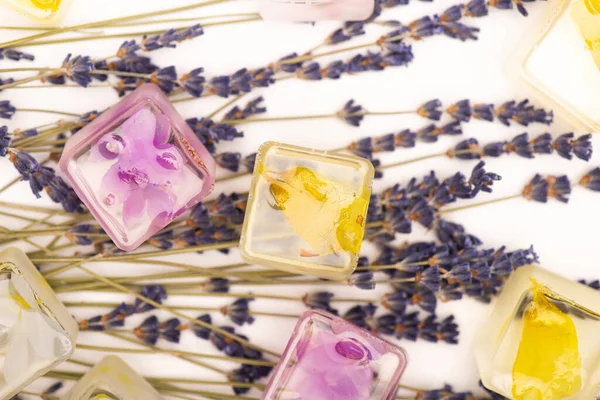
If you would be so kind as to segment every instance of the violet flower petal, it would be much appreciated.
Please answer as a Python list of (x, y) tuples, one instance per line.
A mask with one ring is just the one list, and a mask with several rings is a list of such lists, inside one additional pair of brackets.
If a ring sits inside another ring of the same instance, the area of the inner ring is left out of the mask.
[(113, 133), (109, 133), (100, 138), (90, 149), (89, 162), (95, 162), (107, 160), (113, 160), (119, 156), (123, 151), (126, 145), (126, 144), (122, 137)]
[(121, 179), (120, 174), (122, 163), (116, 163), (111, 166), (102, 179), (100, 186), (100, 197), (106, 206), (110, 206), (117, 204), (121, 204), (124, 200), (134, 188), (128, 181)]
[(126, 143), (126, 147), (125, 158), (130, 158), (139, 160), (143, 159), (147, 159), (150, 154), (155, 151), (154, 140), (156, 129), (157, 119), (154, 113), (147, 108), (143, 108), (135, 113), (122, 124), (122, 135)]
[(360, 341), (353, 338), (341, 338), (332, 333), (326, 332), (320, 332), (313, 335), (310, 339), (310, 344), (304, 346), (299, 354), (298, 368), (300, 372), (307, 375), (306, 379), (298, 379), (291, 389), (300, 394), (303, 399), (324, 398), (336, 400), (342, 400), (350, 398), (369, 400), (369, 389), (373, 379), (373, 372), (370, 364), (363, 361), (372, 358), (371, 353)]
[(156, 127), (154, 136), (153, 143), (155, 147), (160, 149), (169, 142), (171, 135), (171, 125), (169, 120), (167, 116), (163, 114), (157, 114), (156, 117)]
[(130, 192), (128, 196), (125, 200), (123, 206), (123, 221), (127, 228), (131, 228), (137, 223), (144, 213), (146, 206), (146, 202), (147, 198), (143, 190), (138, 189)]
[(152, 187), (144, 190), (144, 195), (146, 202), (148, 216), (153, 222), (153, 224), (161, 226), (166, 225), (173, 218), (174, 208), (176, 201), (176, 197), (170, 190), (162, 190), (156, 187)]

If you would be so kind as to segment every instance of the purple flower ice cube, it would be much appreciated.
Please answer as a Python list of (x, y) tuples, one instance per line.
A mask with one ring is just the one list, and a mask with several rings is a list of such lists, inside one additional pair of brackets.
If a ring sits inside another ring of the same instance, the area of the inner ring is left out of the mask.
[(300, 318), (295, 331), (278, 365), (274, 371), (263, 395), (262, 400), (385, 400), (393, 398), (400, 377), (406, 365), (406, 358), (403, 352), (390, 343), (386, 342), (367, 331), (357, 327), (342, 319), (320, 311), (309, 311)]
[(70, 139), (60, 162), (60, 167), (67, 180), (118, 247), (124, 250), (134, 249), (212, 191), (214, 180), (215, 162), (206, 149), (156, 86), (149, 84), (139, 88), (85, 127)]

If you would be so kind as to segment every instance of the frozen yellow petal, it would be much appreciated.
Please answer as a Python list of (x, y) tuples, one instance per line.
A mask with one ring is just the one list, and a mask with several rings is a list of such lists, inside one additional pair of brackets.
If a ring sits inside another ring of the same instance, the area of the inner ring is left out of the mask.
[(368, 207), (369, 198), (366, 196), (369, 194), (364, 192), (352, 202), (349, 206), (342, 209), (339, 216), (337, 223), (336, 235), (342, 249), (354, 253), (359, 253), (363, 238), (366, 221), (365, 217)]
[(533, 280), (533, 297), (523, 316), (523, 331), (515, 363), (513, 367), (513, 379), (512, 394), (516, 400), (559, 400), (573, 395), (579, 391), (582, 385), (581, 372), (581, 357), (579, 352), (577, 331), (571, 317), (562, 311), (547, 298), (548, 289)]
[(362, 240), (369, 198), (367, 189), (360, 194), (354, 193), (349, 184), (327, 178), (305, 167), (295, 167), (280, 173), (268, 170), (263, 170), (261, 175), (270, 183), (269, 190), (277, 206), (284, 214), (288, 222), (295, 232), (305, 240), (312, 248), (303, 250), (303, 256), (313, 256), (311, 250), (318, 255), (322, 256), (343, 251), (358, 253)]
[(46, 11), (57, 12), (62, 0), (31, 0), (32, 5), (37, 8)]
[(577, 24), (584, 38), (586, 44), (599, 69), (600, 69), (600, 0), (578, 0), (573, 5), (571, 12), (572, 17)]

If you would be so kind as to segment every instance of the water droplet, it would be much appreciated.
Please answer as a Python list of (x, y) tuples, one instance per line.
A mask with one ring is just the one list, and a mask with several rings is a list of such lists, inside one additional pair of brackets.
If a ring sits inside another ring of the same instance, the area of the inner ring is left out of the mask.
[(114, 194), (109, 194), (105, 197), (104, 202), (105, 204), (109, 206), (114, 204), (115, 200), (115, 198)]

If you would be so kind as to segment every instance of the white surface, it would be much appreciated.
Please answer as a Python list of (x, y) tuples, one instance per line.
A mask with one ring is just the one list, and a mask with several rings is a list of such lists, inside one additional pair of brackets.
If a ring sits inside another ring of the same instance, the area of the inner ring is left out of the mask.
[[(466, 97), (478, 102), (499, 102), (527, 97), (523, 87), (508, 80), (505, 69), (516, 46), (547, 2), (526, 5), (532, 14), (527, 20), (514, 11), (492, 10), (490, 17), (466, 21), (482, 29), (479, 42), (464, 43), (444, 37), (431, 38), (414, 45), (415, 61), (408, 67), (344, 77), (337, 81), (305, 82), (294, 79), (277, 83), (274, 87), (255, 92), (265, 97), (270, 116), (335, 112), (351, 97), (371, 111), (411, 109), (425, 101), (438, 96), (446, 105)], [(600, 278), (597, 266), (597, 228), (600, 224), (599, 195), (575, 187), (569, 206), (554, 202), (544, 205), (515, 200), (449, 215), (449, 219), (462, 223), (491, 247), (506, 245), (510, 250), (535, 245), (544, 266), (571, 278)], [(317, 44), (339, 24), (322, 22), (314, 26), (263, 22), (207, 29), (204, 36), (182, 44), (175, 50), (162, 50), (150, 54), (154, 61), (163, 66), (175, 64), (181, 73), (203, 65), (209, 76), (234, 72), (238, 68), (260, 66), (294, 51), (303, 52)], [(403, 381), (407, 385), (434, 388), (448, 382), (463, 390), (477, 388), (478, 375), (471, 348), (474, 333), (490, 311), (488, 307), (468, 300), (438, 306), (439, 316), (456, 315), (461, 330), (460, 345), (401, 342), (411, 357)], [(391, 116), (387, 117), (367, 117), (359, 129), (333, 119), (309, 121), (253, 124), (243, 127), (246, 138), (219, 146), (219, 152), (236, 148), (246, 154), (252, 152), (265, 140), (274, 140), (324, 149), (341, 147), (360, 137), (425, 126), (429, 122), (414, 116)], [(597, 152), (590, 164), (575, 160), (570, 162), (555, 156), (545, 156), (530, 161), (513, 155), (488, 161), (488, 168), (504, 176), (495, 188), (493, 197), (518, 193), (535, 172), (547, 174), (568, 174), (574, 181), (600, 162)], [(13, 90), (0, 93), (0, 99), (9, 99), (18, 107), (52, 108), (82, 113), (92, 109), (101, 109), (115, 102), (118, 96), (109, 89), (57, 89)], [(99, 2), (77, 0), (68, 16), (68, 22), (74, 23), (112, 17), (164, 7), (164, 0), (128, 1), (106, 0)], [(57, 66), (69, 51), (101, 58), (113, 53), (121, 41), (117, 39), (28, 49), (36, 53), (36, 66)], [(219, 379), (216, 375), (164, 356), (126, 356), (127, 360), (145, 375)], [(458, 170), (468, 173), (475, 163), (436, 159), (386, 171), (386, 178), (375, 184), (377, 192), (395, 182), (406, 183), (411, 176), (421, 177), (432, 168), (443, 178)], [(296, 321), (259, 317), (254, 325), (241, 328), (253, 341), (281, 352)], [(475, 137), (483, 142), (508, 139), (527, 130), (519, 125), (507, 128), (498, 123), (472, 122), (464, 125), (465, 137)], [(446, 0), (424, 3), (413, 0), (410, 5), (384, 12), (384, 17), (408, 21), (427, 14), (438, 13), (457, 2)], [(461, 138), (445, 137), (436, 144), (420, 144), (415, 149), (398, 151), (382, 157), (384, 163), (445, 150)], [(213, 112), (224, 100), (211, 98), (176, 105), (184, 117), (198, 117)], [(36, 201), (24, 182), (1, 195), (0, 199), (31, 204), (50, 204), (47, 199)], [(228, 257), (212, 252), (201, 256), (189, 255), (173, 258), (208, 266), (238, 261), (237, 253)], [(55, 120), (52, 116), (21, 113), (8, 123), (10, 128), (26, 128)], [(298, 312), (302, 310), (300, 303), (271, 303), (263, 300), (252, 303), (252, 310)], [(189, 12), (186, 16), (254, 9), (252, 3), (233, 2), (217, 7)], [(187, 332), (182, 335), (182, 348), (212, 352), (212, 346)], [(123, 268), (116, 263), (98, 269), (107, 274), (141, 274), (157, 268)], [(337, 293), (375, 299), (389, 289), (382, 286), (373, 292), (327, 287)], [(315, 288), (301, 287), (257, 288), (256, 293), (303, 294)], [(552, 128), (533, 124), (528, 130), (533, 135), (549, 131), (557, 135), (569, 130), (559, 119)], [(240, 179), (218, 187), (216, 192), (248, 189), (249, 179)], [(10, 164), (4, 159), (1, 163), (0, 185), (16, 176)], [(351, 44), (363, 43), (386, 31), (378, 26), (368, 26), (368, 36), (354, 40)], [(415, 233), (397, 240), (433, 239), (432, 235), (415, 225)], [(62, 299), (102, 301), (110, 295), (69, 295)], [(229, 304), (229, 300), (198, 298), (193, 303), (204, 306)], [(100, 343), (103, 335), (83, 332), (80, 343)], [(88, 361), (98, 360), (102, 354), (78, 351), (75, 357)], [(8, 12), (0, 14), (0, 24), (17, 23), (17, 17)], [(93, 310), (77, 309), (73, 312), (78, 318), (94, 316)], [(1, 61), (1, 68), (31, 65)], [(212, 313), (216, 324), (229, 323), (216, 313)], [(186, 4), (192, 0), (171, 0), (168, 5)], [(182, 304), (187, 299), (172, 299), (171, 304)], [(343, 303), (335, 305), (343, 312), (347, 305)], [(13, 36), (2, 32), (2, 39)], [(366, 244), (366, 253), (374, 249)], [(491, 198), (482, 193), (481, 200)], [(593, 144), (600, 145), (596, 136)]]

